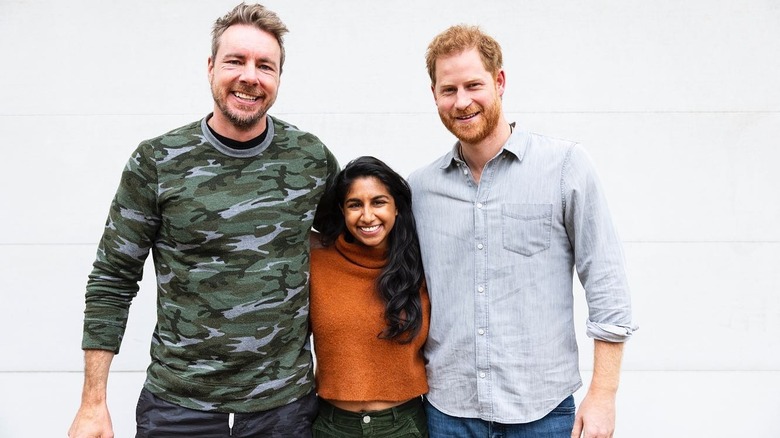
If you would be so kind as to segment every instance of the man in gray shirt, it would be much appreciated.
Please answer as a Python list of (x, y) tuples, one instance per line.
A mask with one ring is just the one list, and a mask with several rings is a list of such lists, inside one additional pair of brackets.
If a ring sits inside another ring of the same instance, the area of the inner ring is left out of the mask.
[[(506, 83), (500, 46), (494, 39), (472, 26), (453, 26), (432, 40), (425, 57), (441, 122), (460, 140), (444, 156), (409, 176), (414, 196), (414, 209), (432, 305), (431, 327), (426, 347), (430, 391), (426, 403), (431, 437), (457, 436), (470, 437), (613, 437), (616, 399), (623, 345), (637, 327), (632, 322), (629, 292), (620, 241), (613, 225), (597, 175), (583, 148), (578, 144), (528, 133), (506, 121), (501, 100)], [(572, 394), (581, 387), (573, 315), (573, 273), (575, 268), (586, 293), (588, 307), (587, 334), (595, 340), (594, 372), (591, 385), (576, 415)]]

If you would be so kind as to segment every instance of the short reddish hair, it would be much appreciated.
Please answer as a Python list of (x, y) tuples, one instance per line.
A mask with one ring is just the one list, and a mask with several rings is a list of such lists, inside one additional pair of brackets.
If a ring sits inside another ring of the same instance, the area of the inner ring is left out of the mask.
[(429, 45), (426, 52), (426, 64), (432, 85), (435, 85), (436, 61), (440, 57), (458, 54), (473, 48), (478, 49), (484, 68), (494, 75), (502, 68), (503, 60), (501, 48), (497, 41), (483, 32), (478, 26), (456, 25), (437, 35)]

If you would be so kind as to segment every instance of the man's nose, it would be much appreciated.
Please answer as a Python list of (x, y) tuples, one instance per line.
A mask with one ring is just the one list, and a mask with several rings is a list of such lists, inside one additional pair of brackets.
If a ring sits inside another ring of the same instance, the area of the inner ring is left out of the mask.
[(254, 65), (250, 63), (246, 63), (243, 67), (240, 78), (239, 79), (244, 82), (251, 83), (253, 84), (258, 82), (258, 76), (257, 71)]
[(472, 104), (472, 100), (468, 92), (464, 90), (458, 90), (456, 96), (456, 101), (455, 103), (456, 109), (461, 110), (468, 108)]

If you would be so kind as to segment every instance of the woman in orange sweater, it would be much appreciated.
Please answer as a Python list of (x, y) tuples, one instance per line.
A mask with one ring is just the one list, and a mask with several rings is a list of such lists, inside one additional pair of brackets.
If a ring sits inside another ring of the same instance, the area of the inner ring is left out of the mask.
[(323, 248), (312, 249), (311, 258), (311, 301), (310, 316), (316, 359), (315, 377), (321, 410), (313, 425), (313, 437), (428, 437), (427, 424), (421, 397), (428, 390), (422, 349), (427, 337), (430, 310), (411, 205), (411, 192), (405, 180), (380, 160), (372, 157), (360, 157), (347, 165), (338, 175), (335, 182), (320, 202), (315, 227), (320, 231)]

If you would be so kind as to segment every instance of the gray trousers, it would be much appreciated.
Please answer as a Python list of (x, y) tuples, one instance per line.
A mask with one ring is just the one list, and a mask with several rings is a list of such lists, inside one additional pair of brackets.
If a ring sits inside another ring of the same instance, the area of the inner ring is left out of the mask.
[[(228, 437), (245, 438), (249, 437), (290, 438), (311, 437), (311, 425), (317, 413), (317, 398), (313, 392), (297, 401), (271, 410), (253, 413), (238, 413), (234, 414), (199, 411), (185, 408), (158, 398), (144, 388), (140, 395), (136, 411), (137, 434), (135, 438), (171, 438), (176, 437), (199, 438), (217, 438)], [(230, 425), (231, 417), (233, 421), (232, 429)]]

